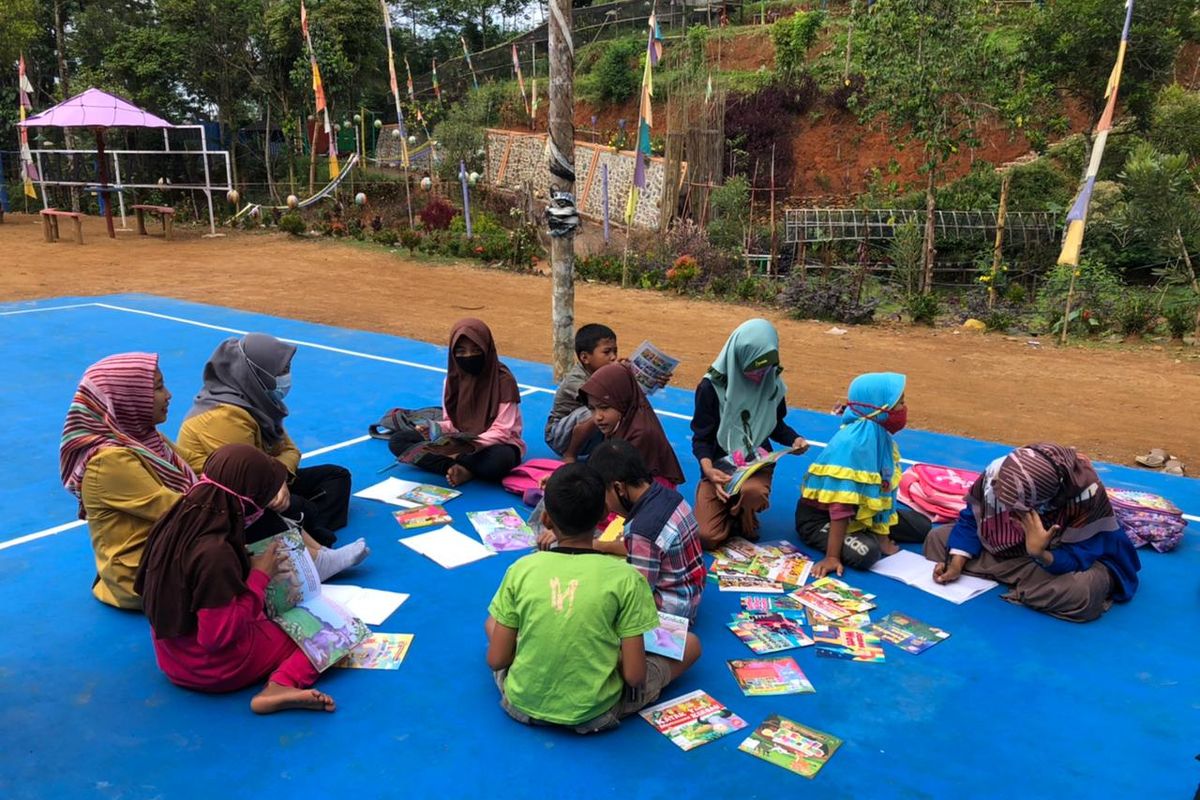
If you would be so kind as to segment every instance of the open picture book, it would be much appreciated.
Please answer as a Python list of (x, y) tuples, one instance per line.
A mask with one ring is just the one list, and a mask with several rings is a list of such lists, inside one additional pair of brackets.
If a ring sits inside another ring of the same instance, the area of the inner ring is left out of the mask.
[(339, 603), (324, 595), (316, 567), (304, 544), (298, 529), (292, 529), (247, 546), (251, 553), (257, 555), (265, 551), (273, 540), (279, 543), (279, 571), (272, 579), (265, 592), (265, 611), (295, 642), (319, 671), (324, 671), (344, 657), (371, 633), (367, 626)]

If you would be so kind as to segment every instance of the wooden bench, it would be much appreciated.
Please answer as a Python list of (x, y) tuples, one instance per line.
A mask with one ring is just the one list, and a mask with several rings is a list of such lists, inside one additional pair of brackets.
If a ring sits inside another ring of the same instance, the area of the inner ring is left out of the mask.
[(59, 218), (64, 217), (71, 218), (74, 223), (76, 243), (83, 245), (82, 224), (82, 213), (64, 211), (50, 208), (40, 210), (44, 239), (48, 243), (52, 243), (59, 239)]
[(172, 207), (136, 204), (131, 207), (136, 213), (138, 235), (147, 235), (145, 224), (145, 214), (149, 213), (161, 217), (165, 240), (173, 240), (173, 216), (176, 210)]

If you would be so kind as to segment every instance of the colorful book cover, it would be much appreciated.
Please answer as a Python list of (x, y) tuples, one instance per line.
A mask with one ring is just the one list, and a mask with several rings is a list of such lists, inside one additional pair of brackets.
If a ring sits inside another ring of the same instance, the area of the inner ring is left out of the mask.
[(429, 505), (410, 510), (396, 511), (393, 515), (402, 528), (410, 529), (437, 524), (444, 524), (453, 520), (441, 505)]
[(771, 452), (739, 468), (730, 476), (724, 488), (730, 496), (738, 493), (747, 479), (763, 468), (775, 464), (781, 457), (796, 452), (790, 448)]
[(892, 612), (870, 627), (882, 639), (909, 653), (916, 655), (948, 638), (950, 634), (942, 629), (926, 624), (899, 612)]
[(682, 662), (685, 648), (687, 634), (689, 627), (689, 620), (685, 617), (658, 611), (660, 626), (644, 635), (644, 644), (646, 653), (654, 653)]
[(772, 593), (783, 593), (782, 585), (763, 578), (751, 575), (718, 574), (718, 585), (719, 591)]
[(530, 527), (513, 508), (496, 510), (467, 512), (467, 517), (476, 530), (485, 545), (496, 552), (528, 549), (536, 545), (536, 536)]
[(767, 576), (770, 580), (790, 586), (800, 587), (805, 584), (814, 565), (813, 561), (802, 556), (794, 555), (777, 560)]
[(306, 599), (300, 604), (272, 619), (292, 638), (318, 671), (322, 672), (342, 659), (371, 633), (365, 624), (335, 602), (320, 595)]
[(401, 634), (373, 633), (351, 650), (336, 666), (345, 668), (394, 670), (399, 668), (411, 646), (414, 634)]
[(778, 558), (798, 555), (802, 557), (806, 557), (798, 547), (792, 543), (786, 540), (773, 540), (765, 542), (761, 542), (754, 545), (759, 555), (772, 558)]
[(808, 613), (808, 623), (813, 626), (819, 625), (865, 629), (869, 628), (872, 623), (869, 612), (863, 612), (851, 613), (840, 618), (831, 618), (809, 608)]
[(777, 615), (752, 615), (743, 613), (736, 615), (727, 626), (732, 632), (756, 654), (764, 654), (813, 645), (813, 640), (807, 636), (795, 620), (788, 620)]
[(879, 635), (859, 629), (825, 626), (813, 626), (813, 635), (818, 656), (868, 663), (881, 663), (885, 661), (885, 654), (881, 645)]
[(722, 561), (745, 562), (753, 560), (758, 553), (758, 547), (753, 543), (738, 536), (730, 539), (713, 551), (714, 559)]
[(868, 611), (877, 607), (872, 601), (876, 595), (865, 593), (832, 576), (825, 576), (809, 585), (807, 588), (833, 602), (850, 612), (859, 612)]
[(816, 690), (792, 657), (778, 657), (765, 659), (732, 660), (727, 663), (734, 677), (744, 694), (748, 696), (764, 696), (808, 693), (812, 693)]
[(439, 505), (459, 497), (461, 492), (450, 488), (424, 484), (420, 484), (399, 497), (400, 499), (418, 503), (422, 505)]
[(793, 598), (810, 610), (830, 619), (838, 619), (850, 615), (850, 611), (833, 602), (824, 596), (811, 590), (811, 585), (792, 592), (789, 596)]
[(718, 558), (713, 560), (709, 570), (710, 575), (718, 577), (722, 575), (749, 575), (754, 561), (738, 561)]
[(639, 715), (683, 750), (689, 750), (746, 727), (746, 722), (702, 690), (698, 690), (642, 710)]
[(667, 384), (680, 361), (660, 350), (648, 341), (643, 341), (629, 358), (629, 365), (634, 376), (646, 395), (650, 396)]
[(843, 742), (839, 737), (814, 729), (778, 715), (771, 715), (745, 740), (738, 746), (740, 750), (811, 779), (829, 760)]
[(796, 621), (802, 624), (806, 622), (806, 614), (804, 606), (794, 598), (788, 595), (777, 596), (749, 595), (743, 595), (740, 599), (742, 609), (752, 614), (777, 614)]

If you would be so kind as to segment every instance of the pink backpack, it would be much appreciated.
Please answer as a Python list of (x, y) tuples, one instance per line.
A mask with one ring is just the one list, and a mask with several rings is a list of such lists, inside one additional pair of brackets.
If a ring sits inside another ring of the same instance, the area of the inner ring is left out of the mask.
[(529, 460), (514, 468), (501, 482), (502, 487), (508, 491), (522, 496), (522, 500), (527, 505), (535, 507), (540, 500), (542, 493), (542, 482), (565, 463), (554, 459), (543, 459), (539, 458)]
[(981, 473), (929, 464), (916, 464), (902, 474), (898, 492), (899, 499), (908, 506), (927, 516), (935, 523), (953, 523), (966, 505), (965, 495)]
[(1107, 493), (1115, 514), (1134, 546), (1139, 548), (1149, 543), (1157, 552), (1166, 552), (1175, 548), (1182, 539), (1187, 523), (1181, 510), (1164, 497), (1146, 492), (1108, 488)]

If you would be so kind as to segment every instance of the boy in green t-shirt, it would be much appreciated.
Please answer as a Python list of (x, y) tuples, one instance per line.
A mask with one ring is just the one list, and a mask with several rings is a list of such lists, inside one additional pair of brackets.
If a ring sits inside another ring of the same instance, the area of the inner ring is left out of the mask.
[(694, 663), (700, 654), (699, 640), (690, 632), (682, 662), (644, 653), (643, 634), (658, 627), (658, 616), (649, 585), (638, 571), (624, 561), (593, 550), (593, 534), (605, 511), (605, 486), (597, 473), (581, 463), (564, 465), (546, 483), (544, 524), (556, 533), (558, 548), (525, 556), (509, 567), (490, 605), (486, 628), (489, 640), (487, 658), (501, 693), (501, 707), (521, 723), (561, 725), (583, 734), (615, 728), (621, 719), (656, 701), (665, 687)]

